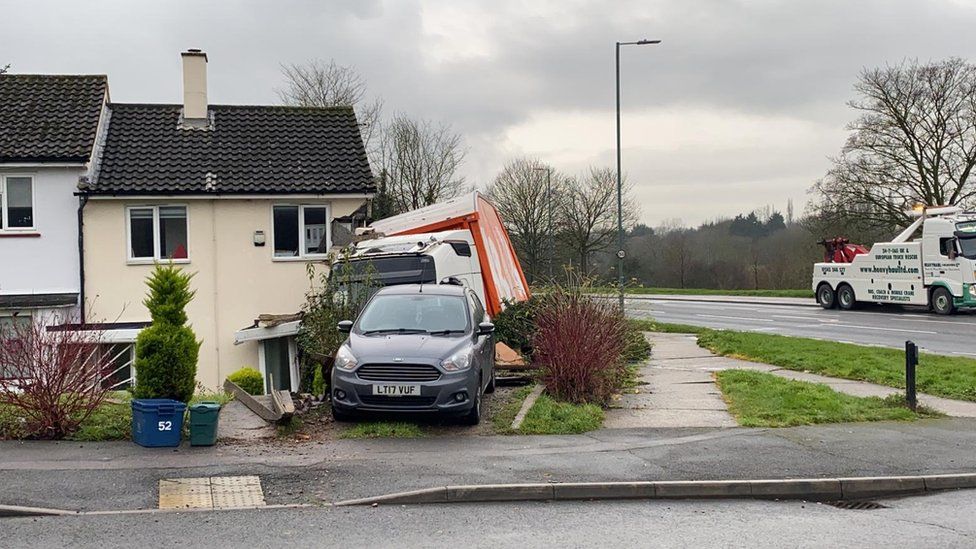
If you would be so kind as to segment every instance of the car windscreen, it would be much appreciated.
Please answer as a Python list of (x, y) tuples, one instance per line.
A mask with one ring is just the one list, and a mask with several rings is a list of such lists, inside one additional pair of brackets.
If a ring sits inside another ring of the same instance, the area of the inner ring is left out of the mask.
[(358, 330), (363, 334), (383, 332), (420, 332), (467, 331), (469, 326), (467, 313), (463, 297), (450, 295), (393, 294), (375, 296), (361, 314), (358, 323)]
[(339, 275), (355, 282), (360, 282), (368, 279), (372, 285), (381, 286), (420, 283), (433, 283), (437, 280), (433, 257), (422, 255), (407, 255), (409, 256), (381, 257), (365, 259), (354, 259), (338, 263), (333, 271)]

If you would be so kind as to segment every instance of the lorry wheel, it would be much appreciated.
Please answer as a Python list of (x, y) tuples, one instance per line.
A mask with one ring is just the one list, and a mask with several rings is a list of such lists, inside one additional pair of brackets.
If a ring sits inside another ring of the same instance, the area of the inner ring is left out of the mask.
[(952, 294), (945, 288), (943, 287), (939, 287), (934, 289), (931, 295), (930, 304), (932, 310), (941, 315), (952, 315), (955, 311), (955, 307)]
[(838, 288), (836, 297), (839, 308), (843, 310), (853, 310), (856, 306), (856, 299), (855, 294), (851, 286), (844, 284)]
[(836, 294), (828, 283), (823, 283), (817, 287), (817, 299), (823, 309), (833, 309), (836, 305)]

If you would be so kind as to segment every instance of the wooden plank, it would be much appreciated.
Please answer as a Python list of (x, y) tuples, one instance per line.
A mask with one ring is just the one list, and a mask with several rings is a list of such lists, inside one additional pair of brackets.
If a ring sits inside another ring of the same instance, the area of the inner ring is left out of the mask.
[(258, 416), (267, 421), (278, 421), (282, 417), (281, 413), (262, 404), (253, 396), (248, 393), (235, 383), (227, 379), (224, 383), (224, 389), (231, 394), (239, 401)]
[(288, 420), (295, 414), (295, 408), (289, 391), (285, 390), (279, 390), (277, 391), (272, 391), (271, 396), (272, 402), (276, 412), (280, 415), (279, 420)]

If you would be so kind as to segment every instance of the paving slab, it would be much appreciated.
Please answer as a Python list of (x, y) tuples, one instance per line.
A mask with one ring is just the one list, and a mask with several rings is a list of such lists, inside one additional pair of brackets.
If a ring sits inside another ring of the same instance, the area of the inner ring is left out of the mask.
[(232, 400), (222, 407), (219, 415), (218, 430), (218, 439), (245, 440), (256, 440), (273, 437), (276, 433), (274, 426), (257, 415), (240, 402), (236, 400)]
[(608, 429), (662, 427), (736, 427), (736, 422), (728, 412), (719, 390), (714, 383), (712, 372), (722, 367), (713, 363), (715, 357), (708, 351), (697, 346), (695, 337), (683, 334), (648, 334), (644, 334), (653, 345), (651, 358), (644, 364), (638, 377), (642, 384), (613, 403), (607, 413), (604, 427)]

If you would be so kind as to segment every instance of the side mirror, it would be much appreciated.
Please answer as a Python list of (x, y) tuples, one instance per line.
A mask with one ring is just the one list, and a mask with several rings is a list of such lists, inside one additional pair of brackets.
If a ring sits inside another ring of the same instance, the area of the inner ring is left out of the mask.
[(489, 322), (483, 322), (478, 325), (477, 335), (488, 335), (493, 333), (495, 329), (494, 323)]
[(339, 332), (348, 333), (350, 332), (353, 325), (353, 321), (348, 320), (344, 320), (337, 323), (337, 328)]

